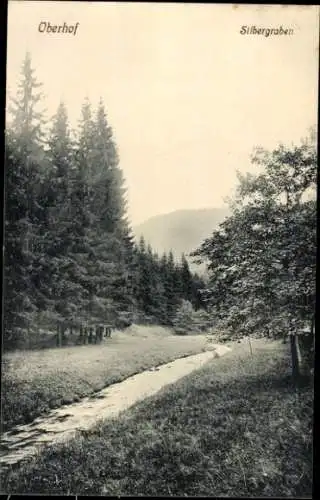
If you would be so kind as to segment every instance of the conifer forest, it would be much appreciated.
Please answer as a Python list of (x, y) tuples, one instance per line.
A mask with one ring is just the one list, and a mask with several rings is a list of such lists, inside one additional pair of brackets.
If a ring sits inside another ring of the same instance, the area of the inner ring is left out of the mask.
[(17, 94), (8, 99), (8, 120), (6, 130), (6, 158), (5, 256), (4, 349), (37, 345), (39, 332), (48, 330), (56, 334), (57, 345), (63, 345), (68, 334), (77, 334), (79, 343), (100, 342), (103, 335), (108, 335), (111, 328), (123, 328), (135, 321), (171, 325), (177, 309), (183, 300), (191, 302), (196, 310), (203, 307), (199, 290), (204, 286), (202, 279), (190, 272), (188, 262), (183, 254), (178, 263), (171, 253), (158, 255), (142, 237), (139, 242), (135, 242), (127, 216), (125, 180), (121, 168), (120, 156), (104, 103), (101, 99), (95, 110), (87, 98), (79, 111), (80, 120), (76, 130), (72, 130), (68, 121), (67, 103), (61, 102), (54, 117), (48, 122), (44, 119), (42, 85), (38, 81), (32, 66), (31, 56), (28, 52), (23, 62)]

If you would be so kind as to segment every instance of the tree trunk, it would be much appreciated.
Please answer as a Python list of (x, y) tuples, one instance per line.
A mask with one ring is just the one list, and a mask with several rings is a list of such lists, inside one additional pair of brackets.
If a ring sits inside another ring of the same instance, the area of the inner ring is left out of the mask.
[(290, 337), (291, 356), (292, 370), (292, 378), (295, 385), (298, 385), (300, 381), (301, 377), (300, 367), (301, 361), (301, 355), (299, 345), (298, 336), (295, 334), (291, 334)]
[(67, 343), (66, 332), (67, 328), (65, 324), (62, 324), (61, 329), (61, 335), (62, 345), (66, 345)]
[(313, 314), (310, 321), (310, 331), (303, 336), (302, 341), (302, 361), (303, 359), (301, 374), (307, 377), (311, 375), (314, 367), (314, 344), (315, 340), (314, 333), (314, 325), (315, 319)]
[(89, 327), (89, 339), (88, 337), (89, 344), (92, 344), (93, 342), (93, 328), (91, 327)]
[(62, 329), (60, 325), (58, 323), (57, 328), (57, 343), (58, 347), (61, 347), (62, 345)]
[(28, 324), (27, 330), (28, 334), (27, 332), (28, 340), (28, 345), (29, 349), (31, 349), (32, 343), (31, 338), (29, 325)]
[(313, 314), (311, 321), (311, 332), (310, 330), (312, 344), (311, 348), (312, 350), (310, 371), (310, 375), (312, 376), (314, 375), (315, 357), (315, 314)]
[(98, 338), (100, 344), (102, 342), (103, 334), (103, 326), (99, 325), (98, 330)]
[(315, 316), (313, 313), (311, 320), (311, 325), (310, 332), (313, 337), (314, 334), (315, 318)]
[(82, 345), (84, 340), (83, 333), (83, 327), (84, 326), (80, 325), (79, 338), (80, 345), (81, 343)]
[(84, 344), (87, 345), (88, 343), (88, 329), (85, 325), (84, 330)]
[(252, 357), (253, 355), (252, 346), (249, 334), (248, 336), (248, 340), (250, 349), (250, 353)]

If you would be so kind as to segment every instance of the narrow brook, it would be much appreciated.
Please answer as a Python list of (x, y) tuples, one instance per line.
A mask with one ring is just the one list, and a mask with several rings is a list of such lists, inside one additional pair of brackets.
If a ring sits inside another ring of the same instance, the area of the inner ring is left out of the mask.
[(155, 367), (130, 377), (118, 383), (112, 385), (78, 402), (51, 411), (45, 415), (37, 418), (29, 424), (16, 426), (9, 431), (2, 434), (0, 442), (0, 465), (2, 469), (22, 461), (38, 452), (42, 446), (63, 441), (74, 437), (77, 431), (87, 430), (96, 424), (98, 420), (115, 417), (121, 412), (141, 400), (156, 393), (165, 386), (174, 382), (200, 368), (211, 359), (221, 356), (230, 351), (229, 347), (212, 343), (210, 350), (194, 355), (177, 359), (169, 363)]

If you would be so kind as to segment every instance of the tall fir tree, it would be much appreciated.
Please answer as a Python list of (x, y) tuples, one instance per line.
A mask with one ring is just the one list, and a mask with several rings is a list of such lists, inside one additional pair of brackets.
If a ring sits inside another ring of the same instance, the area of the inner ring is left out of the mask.
[(165, 288), (161, 273), (161, 266), (160, 261), (158, 255), (154, 252), (149, 244), (147, 250), (148, 253), (150, 273), (151, 305), (151, 313), (153, 318), (155, 318), (155, 322), (159, 322), (161, 324), (166, 324), (166, 310), (167, 302), (165, 294)]
[(119, 164), (119, 158), (111, 127), (108, 122), (107, 115), (103, 101), (100, 98), (94, 124), (95, 138), (93, 155), (95, 168), (93, 176), (94, 196), (94, 211), (98, 218), (97, 223), (100, 229), (107, 237), (107, 242), (112, 251), (112, 260), (114, 264), (112, 296), (122, 310), (129, 311), (134, 307), (133, 290), (133, 238), (126, 215), (126, 192), (123, 174)]
[(44, 115), (42, 111), (38, 111), (36, 107), (40, 104), (42, 95), (39, 91), (41, 85), (35, 77), (32, 67), (30, 54), (27, 53), (23, 62), (17, 93), (10, 106), (6, 132), (6, 183), (5, 232), (5, 343), (13, 346), (19, 342), (19, 337), (31, 332), (37, 308), (35, 297), (35, 289), (34, 280), (40, 248), (39, 229), (43, 208), (38, 202), (43, 183), (43, 133)]
[(93, 199), (92, 174), (94, 167), (93, 155), (94, 147), (94, 136), (95, 130), (91, 104), (88, 98), (86, 98), (81, 109), (81, 115), (78, 130), (76, 148), (76, 168), (74, 197), (76, 198), (76, 204), (78, 227), (79, 232), (76, 236), (76, 244), (75, 248), (78, 271), (77, 276), (79, 286), (85, 290), (82, 300), (83, 308), (82, 318), (86, 324), (90, 323), (93, 313), (92, 307), (95, 301), (94, 278), (89, 268), (94, 263), (92, 258), (95, 234), (94, 228), (97, 220), (92, 211)]
[(167, 323), (171, 325), (179, 302), (179, 297), (177, 293), (177, 285), (180, 286), (177, 282), (177, 277), (176, 266), (174, 260), (173, 252), (171, 250), (168, 255), (169, 256), (164, 255), (162, 261), (164, 283), (166, 300), (167, 307), (166, 308), (166, 315)]
[(78, 144), (78, 171), (84, 182), (84, 206), (85, 222), (83, 226), (83, 250), (87, 260), (84, 266), (87, 272), (83, 278), (83, 283), (87, 291), (88, 305), (87, 314), (89, 319), (95, 317), (114, 321), (121, 310), (127, 310), (133, 308), (131, 267), (133, 256), (133, 244), (129, 226), (126, 217), (126, 206), (122, 172), (118, 165), (119, 161), (117, 150), (112, 135), (112, 130), (108, 123), (103, 103), (100, 100), (97, 113), (93, 115), (90, 104), (86, 99), (82, 109), (82, 116)]
[(24, 153), (28, 152), (28, 157), (33, 153), (37, 158), (40, 152), (39, 149), (43, 143), (43, 139), (44, 135), (43, 126), (45, 122), (43, 110), (39, 111), (35, 108), (40, 104), (43, 94), (39, 89), (42, 88), (42, 83), (40, 83), (34, 75), (35, 71), (32, 67), (30, 52), (27, 52), (21, 67), (21, 79), (18, 85), (16, 97), (12, 97), (9, 110), (12, 120), (8, 115), (8, 119), (9, 128), (19, 140), (16, 145), (16, 150)]
[(46, 153), (47, 161), (47, 174), (45, 195), (43, 201), (46, 208), (46, 222), (43, 233), (44, 248), (46, 256), (43, 260), (42, 271), (42, 281), (40, 289), (44, 288), (51, 307), (47, 307), (60, 322), (74, 323), (82, 307), (82, 289), (76, 281), (74, 277), (76, 273), (77, 262), (74, 256), (74, 235), (77, 228), (77, 223), (72, 202), (72, 190), (78, 188), (75, 184), (75, 172), (73, 143), (71, 139), (66, 106), (61, 102), (54, 117), (48, 141), (48, 148)]
[(181, 286), (183, 298), (191, 302), (193, 298), (193, 282), (192, 275), (190, 271), (188, 262), (184, 254), (182, 254), (181, 261)]

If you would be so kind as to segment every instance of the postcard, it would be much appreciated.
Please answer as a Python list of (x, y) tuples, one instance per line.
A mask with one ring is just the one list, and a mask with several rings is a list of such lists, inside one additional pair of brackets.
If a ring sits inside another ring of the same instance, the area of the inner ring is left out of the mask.
[(134, 496), (312, 497), (316, 241), (316, 210), (319, 49), (319, 6), (167, 3), (48, 1), (8, 0), (5, 156), (5, 186), (1, 441), (0, 446), (1, 494)]

